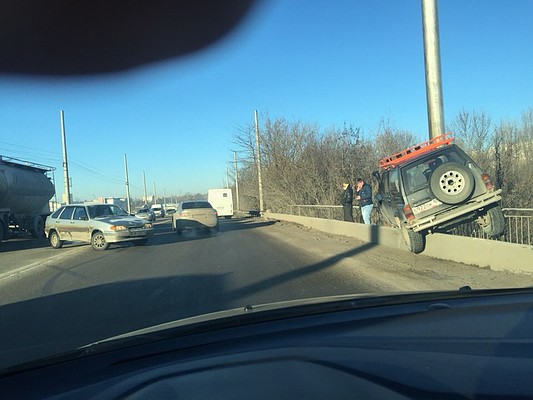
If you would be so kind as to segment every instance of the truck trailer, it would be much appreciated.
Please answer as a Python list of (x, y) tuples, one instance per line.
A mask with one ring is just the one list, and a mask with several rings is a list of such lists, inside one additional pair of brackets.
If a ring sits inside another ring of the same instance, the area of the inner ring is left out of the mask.
[(227, 219), (231, 218), (234, 214), (233, 202), (232, 191), (231, 189), (208, 189), (208, 201), (217, 212), (219, 217), (223, 217)]
[(0, 241), (21, 233), (28, 233), (37, 238), (44, 236), (44, 226), (46, 217), (50, 214), (49, 202), (56, 192), (50, 174), (55, 168), (0, 155)]

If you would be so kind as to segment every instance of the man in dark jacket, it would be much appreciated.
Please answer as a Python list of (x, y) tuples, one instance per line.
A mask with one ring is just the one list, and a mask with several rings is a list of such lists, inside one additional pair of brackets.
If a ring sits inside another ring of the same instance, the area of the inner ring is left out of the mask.
[(343, 191), (342, 195), (341, 202), (343, 206), (344, 221), (354, 222), (353, 217), (353, 190), (351, 186), (348, 182), (342, 184)]
[(372, 193), (372, 189), (370, 185), (364, 182), (362, 178), (357, 179), (357, 183), (356, 200), (358, 199), (361, 210), (362, 217), (365, 224), (371, 225), (371, 214), (373, 207)]

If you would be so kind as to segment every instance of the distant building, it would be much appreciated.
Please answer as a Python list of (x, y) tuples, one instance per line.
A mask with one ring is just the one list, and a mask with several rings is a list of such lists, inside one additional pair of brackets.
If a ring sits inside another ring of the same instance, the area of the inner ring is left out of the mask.
[(127, 202), (125, 198), (104, 197), (98, 197), (93, 201), (94, 203), (109, 204), (113, 204), (118, 206), (124, 209), (127, 209)]

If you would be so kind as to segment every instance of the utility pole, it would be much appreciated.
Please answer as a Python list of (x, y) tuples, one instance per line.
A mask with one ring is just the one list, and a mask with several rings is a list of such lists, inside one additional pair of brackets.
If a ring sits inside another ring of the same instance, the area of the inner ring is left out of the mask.
[(131, 214), (131, 202), (129, 186), (129, 180), (127, 162), (127, 156), (128, 155), (124, 154), (124, 159), (125, 175), (126, 195), (128, 213)]
[(238, 175), (236, 151), (234, 151), (234, 160), (235, 176), (236, 204), (237, 211), (239, 211), (240, 210), (239, 197)]
[(257, 168), (258, 178), (259, 200), (259, 207), (261, 214), (264, 210), (263, 195), (262, 179), (261, 174), (261, 166), (260, 145), (259, 130), (258, 121), (258, 117), (257, 110), (255, 110), (254, 115), (255, 122), (256, 142), (256, 156)]
[(64, 112), (62, 109), (60, 112), (61, 129), (62, 137), (63, 167), (64, 173), (64, 183), (65, 197), (66, 197), (65, 201), (66, 205), (71, 203), (70, 184), (68, 168), (67, 154), (66, 139), (65, 129), (64, 116)]
[(144, 202), (143, 206), (146, 205), (147, 205), (147, 194), (146, 183), (145, 172), (143, 169), (143, 179), (144, 195)]
[(444, 121), (442, 86), (440, 55), (439, 30), (438, 19), (437, 0), (422, 0), (423, 33), (424, 41), (424, 53), (425, 67), (426, 89), (428, 116), (429, 138), (432, 139), (444, 133), (445, 126)]
[(229, 187), (229, 171), (227, 167), (226, 169), (226, 189), (230, 188)]

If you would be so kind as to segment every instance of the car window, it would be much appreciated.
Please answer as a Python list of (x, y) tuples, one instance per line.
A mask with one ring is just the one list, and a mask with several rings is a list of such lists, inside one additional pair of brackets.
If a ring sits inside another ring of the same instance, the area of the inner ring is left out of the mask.
[(87, 219), (87, 213), (85, 207), (81, 206), (82, 207), (76, 207), (74, 213), (74, 219), (77, 220), (82, 220)]
[(182, 207), (184, 209), (191, 209), (208, 208), (212, 208), (211, 204), (207, 202), (202, 202), (198, 201), (200, 202), (194, 202), (184, 203)]
[(113, 214), (110, 207), (106, 205), (93, 205), (87, 207), (89, 214), (90, 218), (98, 218), (112, 216)]
[(453, 148), (438, 153), (438, 156), (428, 156), (408, 165), (402, 169), (402, 176), (406, 193), (409, 194), (416, 192), (427, 187), (428, 186), (430, 177), (435, 169), (442, 164), (450, 162), (455, 162), (463, 165), (470, 160), (468, 158), (464, 153), (459, 152), (457, 148)]
[(428, 181), (428, 172), (430, 171), (427, 163), (423, 162), (406, 168), (403, 171), (403, 177), (405, 184), (405, 189), (408, 194), (416, 191), (422, 188), (427, 187)]
[(72, 217), (74, 211), (74, 207), (68, 206), (67, 206), (60, 215), (59, 219), (66, 220), (70, 220)]
[(64, 207), (61, 207), (53, 213), (52, 212), (51, 217), (55, 219), (55, 218), (59, 218), (58, 217), (64, 209)]
[(124, 210), (122, 208), (115, 205), (110, 205), (109, 209), (112, 215), (119, 216), (128, 216), (129, 214)]
[(390, 171), (389, 172), (389, 177), (388, 181), (389, 185), (389, 189), (392, 196), (397, 196), (400, 194), (399, 185), (399, 174), (398, 169), (394, 169)]

